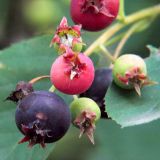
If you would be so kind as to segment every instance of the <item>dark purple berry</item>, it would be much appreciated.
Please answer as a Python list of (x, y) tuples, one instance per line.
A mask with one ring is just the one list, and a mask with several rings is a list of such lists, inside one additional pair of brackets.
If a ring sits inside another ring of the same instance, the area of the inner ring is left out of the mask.
[(105, 110), (104, 98), (108, 88), (112, 82), (112, 70), (108, 68), (100, 68), (95, 71), (95, 77), (93, 82), (90, 88), (85, 92), (81, 94), (80, 93), (80, 97), (87, 97), (93, 99), (99, 106), (101, 110), (101, 117), (104, 118), (108, 118), (107, 114)]
[(24, 135), (25, 137), (18, 143), (21, 143), (29, 141), (29, 146), (31, 147), (36, 144), (38, 143), (43, 147), (45, 147), (45, 143), (51, 143), (56, 141), (63, 137), (67, 131), (70, 125), (70, 121), (71, 121), (69, 108), (61, 97), (51, 92), (45, 91), (37, 91), (30, 94), (20, 101), (17, 107), (15, 118), (17, 126), (19, 129)]

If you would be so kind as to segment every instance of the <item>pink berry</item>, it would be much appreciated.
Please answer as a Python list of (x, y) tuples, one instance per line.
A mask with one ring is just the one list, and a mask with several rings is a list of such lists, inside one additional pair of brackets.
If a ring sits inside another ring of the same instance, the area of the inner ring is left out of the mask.
[(60, 91), (64, 93), (73, 95), (74, 94), (78, 94), (82, 93), (88, 89), (91, 85), (94, 79), (94, 67), (92, 62), (90, 58), (81, 53), (79, 54), (71, 54), (63, 55), (59, 56), (52, 65), (50, 73), (51, 81), (56, 88)]
[(119, 6), (119, 0), (71, 0), (71, 4), (70, 9), (72, 20), (77, 24), (81, 24), (83, 29), (90, 31), (97, 31), (101, 30), (105, 28), (113, 22), (116, 18), (118, 14)]

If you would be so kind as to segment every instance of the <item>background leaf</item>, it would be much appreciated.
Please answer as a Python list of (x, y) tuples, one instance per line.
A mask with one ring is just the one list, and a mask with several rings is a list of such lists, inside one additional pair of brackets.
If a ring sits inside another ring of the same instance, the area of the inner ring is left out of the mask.
[[(156, 119), (160, 118), (160, 84), (152, 86), (145, 86), (142, 90), (142, 95), (141, 97), (137, 96), (137, 95), (134, 90), (125, 90), (118, 87), (114, 84), (113, 84), (106, 95), (106, 101), (107, 111), (110, 117), (123, 127), (141, 124), (149, 122)], [(157, 52), (157, 54), (151, 54), (151, 56), (145, 60), (147, 65), (148, 71), (148, 75), (151, 80), (155, 81), (160, 83), (160, 56)]]
[(87, 138), (84, 136), (80, 139), (78, 138), (79, 130), (74, 127), (72, 127), (66, 136), (57, 144), (55, 149), (53, 153), (49, 157), (47, 160), (57, 160), (61, 159), (78, 160), (131, 160), (155, 160), (159, 159), (160, 137), (160, 128), (159, 121), (154, 121), (151, 123), (130, 127), (122, 128), (113, 121), (111, 120), (101, 120), (97, 122), (95, 136), (95, 145), (90, 144)]

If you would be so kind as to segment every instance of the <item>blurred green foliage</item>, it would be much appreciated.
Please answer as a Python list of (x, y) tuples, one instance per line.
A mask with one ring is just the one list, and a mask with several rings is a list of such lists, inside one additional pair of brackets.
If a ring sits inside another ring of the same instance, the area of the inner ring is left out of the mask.
[[(54, 33), (55, 29), (59, 23), (62, 17), (65, 16), (69, 19), (69, 22), (73, 24), (70, 17), (69, 8), (69, 4), (70, 0), (59, 1), (53, 0), (30, 0), (26, 1), (22, 0), (14, 0), (16, 1), (8, 0), (0, 0), (0, 45), (2, 45), (6, 39), (12, 42), (18, 41), (27, 37), (31, 37), (35, 35), (39, 35), (49, 33)], [(150, 44), (154, 45), (158, 47), (160, 43), (159, 42), (160, 33), (159, 31), (160, 21), (157, 17), (157, 19), (152, 25), (152, 27), (143, 32), (132, 37), (127, 43), (123, 51), (125, 53), (139, 53), (142, 55), (146, 56), (148, 52), (145, 48), (145, 44)], [(159, 0), (134, 0), (136, 1), (125, 0), (125, 6), (126, 14), (129, 14), (140, 9), (154, 5), (159, 3)], [(87, 38), (92, 34), (94, 34), (96, 38), (100, 33), (105, 31), (103, 31), (96, 33), (89, 33), (85, 32)], [(87, 44), (91, 44), (90, 37), (88, 42), (87, 40)], [(113, 51), (115, 47), (114, 45), (111, 49)], [(27, 36), (23, 33), (26, 32)], [(13, 15), (17, 13), (19, 15)], [(16, 23), (13, 22), (16, 21)], [(18, 34), (18, 39), (17, 37)]]

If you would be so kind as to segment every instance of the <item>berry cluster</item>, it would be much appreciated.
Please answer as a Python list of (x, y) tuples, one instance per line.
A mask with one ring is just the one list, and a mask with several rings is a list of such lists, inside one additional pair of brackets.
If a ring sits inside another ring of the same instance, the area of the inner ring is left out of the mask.
[[(51, 42), (60, 55), (55, 61), (52, 65), (50, 73), (50, 78), (53, 85), (60, 91), (66, 94), (74, 95), (76, 94), (80, 94), (86, 91), (91, 85), (94, 79), (94, 66), (90, 58), (82, 53), (81, 52), (83, 44), (84, 44), (81, 37), (81, 25), (68, 26), (67, 19), (64, 17), (61, 22), (59, 27), (57, 28), (56, 33), (53, 38)], [(93, 132), (95, 127), (95, 122), (100, 116), (100, 110), (97, 104), (92, 100), (88, 98), (82, 99), (84, 98), (80, 98), (75, 100), (71, 105), (71, 113), (76, 113), (72, 115), (72, 121), (74, 125), (81, 129), (80, 138), (83, 133), (86, 133), (91, 142), (94, 143)], [(94, 106), (88, 105), (91, 103)], [(92, 109), (92, 107), (95, 107), (96, 109)]]
[[(15, 117), (16, 123), (18, 128), (25, 137), (18, 143), (29, 142), (30, 147), (36, 144), (40, 144), (44, 148), (46, 143), (55, 142), (63, 137), (69, 128), (71, 121), (75, 127), (80, 128), (80, 137), (85, 133), (88, 137), (90, 141), (94, 144), (94, 138), (93, 134), (95, 129), (96, 122), (101, 118), (108, 118), (105, 108), (104, 98), (108, 89), (112, 82), (112, 76), (115, 83), (122, 88), (127, 89), (135, 89), (138, 94), (141, 95), (140, 89), (145, 85), (152, 84), (154, 83), (148, 79), (146, 65), (143, 59), (137, 55), (131, 54), (123, 55), (116, 59), (112, 69), (108, 68), (95, 69), (91, 59), (89, 57), (82, 53), (83, 43), (81, 35), (81, 28), (92, 31), (97, 31), (102, 29), (109, 25), (117, 16), (119, 5), (119, 0), (71, 0), (71, 13), (73, 21), (79, 25), (69, 26), (65, 17), (62, 20), (56, 31), (52, 40), (49, 46), (53, 46), (59, 55), (53, 63), (50, 72), (50, 76), (44, 76), (38, 77), (28, 82), (20, 81), (13, 92), (6, 99), (16, 102), (17, 106)], [(73, 95), (77, 95), (69, 107), (61, 97), (50, 91), (34, 91), (33, 84), (43, 78), (50, 78), (51, 82), (56, 89), (65, 94)]]

